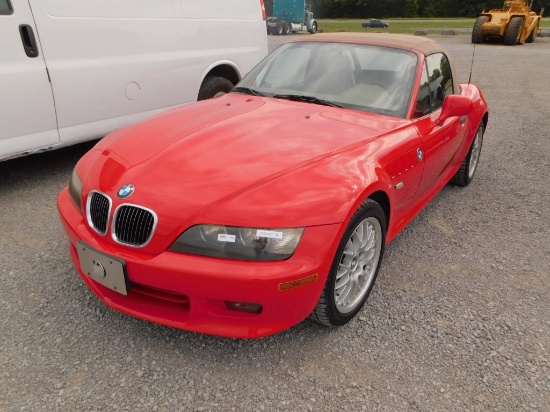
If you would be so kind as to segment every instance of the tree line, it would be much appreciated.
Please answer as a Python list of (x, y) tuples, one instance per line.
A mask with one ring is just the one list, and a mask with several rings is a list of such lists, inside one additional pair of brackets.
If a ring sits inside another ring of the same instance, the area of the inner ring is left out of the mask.
[[(484, 10), (488, 11), (493, 8), (499, 8), (503, 6), (504, 0), (488, 0), (484, 1), (474, 0), (387, 0), (383, 1), (377, 0), (306, 0), (306, 3), (311, 3), (315, 18), (381, 18), (404, 17), (476, 17)], [(543, 6), (550, 12), (550, 0), (534, 0), (532, 10), (538, 13)], [(267, 14), (268, 16), (273, 15), (273, 2), (278, 0), (264, 0)]]

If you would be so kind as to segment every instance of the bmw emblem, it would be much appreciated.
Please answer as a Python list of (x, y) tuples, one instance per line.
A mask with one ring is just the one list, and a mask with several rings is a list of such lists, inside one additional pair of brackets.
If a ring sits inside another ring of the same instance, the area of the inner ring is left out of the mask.
[(134, 185), (130, 184), (128, 184), (123, 186), (118, 190), (117, 195), (117, 197), (120, 199), (124, 199), (129, 197), (134, 191), (135, 189)]

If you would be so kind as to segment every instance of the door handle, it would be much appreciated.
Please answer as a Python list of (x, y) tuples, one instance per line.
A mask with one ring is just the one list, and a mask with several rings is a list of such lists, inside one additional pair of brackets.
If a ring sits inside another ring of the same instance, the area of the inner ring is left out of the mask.
[(37, 45), (33, 30), (31, 26), (25, 24), (19, 26), (19, 30), (26, 55), (31, 58), (36, 58), (39, 54)]
[(460, 122), (462, 126), (465, 122), (466, 122), (467, 118), (466, 116), (462, 116), (460, 119)]

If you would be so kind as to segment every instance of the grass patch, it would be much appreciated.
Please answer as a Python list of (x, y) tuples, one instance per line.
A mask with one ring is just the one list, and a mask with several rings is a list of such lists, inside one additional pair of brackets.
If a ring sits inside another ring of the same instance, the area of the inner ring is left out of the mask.
[(361, 24), (365, 19), (347, 19), (345, 20), (318, 20), (318, 27), (325, 32), (335, 32), (341, 30), (356, 32), (377, 32), (381, 31), (393, 33), (412, 34), (418, 30), (427, 30), (433, 34), (439, 34), (442, 30), (457, 29), (465, 32), (472, 29), (476, 19), (386, 19), (382, 21), (389, 23), (389, 29), (368, 29), (362, 28)]

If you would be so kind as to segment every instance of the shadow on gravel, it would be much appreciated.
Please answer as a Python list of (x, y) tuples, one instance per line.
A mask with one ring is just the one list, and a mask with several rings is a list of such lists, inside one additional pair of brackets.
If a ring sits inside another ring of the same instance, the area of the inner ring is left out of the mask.
[(50, 177), (55, 175), (67, 173), (67, 183), (74, 166), (81, 157), (95, 145), (98, 141), (91, 141), (65, 148), (21, 157), (5, 161), (0, 161), (0, 194), (4, 191), (17, 186), (44, 181)]

